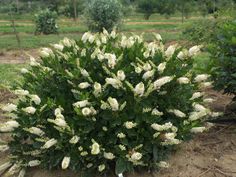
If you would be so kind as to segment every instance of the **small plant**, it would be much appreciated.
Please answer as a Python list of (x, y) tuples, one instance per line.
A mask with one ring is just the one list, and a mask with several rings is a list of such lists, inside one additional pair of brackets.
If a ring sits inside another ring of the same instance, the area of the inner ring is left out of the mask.
[(104, 30), (104, 32), (93, 34), (89, 32), (85, 33), (79, 41), (70, 40), (66, 38), (58, 44), (53, 45), (53, 49), (43, 48), (41, 52), (41, 60), (39, 61), (31, 57), (30, 68), (21, 70), (25, 81), (13, 91), (20, 97), (15, 104), (9, 104), (3, 107), (4, 112), (10, 112), (11, 120), (0, 125), (0, 132), (5, 133), (11, 132), (12, 137), (9, 143), (0, 145), (2, 151), (10, 150), (11, 160), (0, 166), (0, 171), (9, 168), (8, 174), (25, 173), (26, 168), (38, 166), (49, 169), (58, 168), (69, 169), (93, 176), (97, 173), (103, 174), (111, 170), (118, 174), (131, 171), (138, 167), (149, 168), (165, 168), (169, 166), (165, 160), (172, 147), (186, 140), (194, 133), (202, 132), (206, 129), (203, 124), (207, 117), (217, 115), (203, 105), (213, 100), (204, 97), (200, 89), (211, 86), (210, 76), (205, 74), (196, 75), (192, 70), (193, 58), (200, 50), (199, 46), (195, 46), (187, 50), (177, 46), (173, 45), (165, 49), (160, 35), (156, 33), (156, 40), (149, 43), (144, 42), (142, 37), (136, 35), (128, 37)]
[(36, 30), (35, 33), (38, 34), (54, 34), (58, 32), (58, 27), (56, 21), (57, 16), (56, 12), (53, 12), (47, 9), (43, 11), (39, 11), (41, 12), (35, 15)]
[(122, 11), (121, 4), (116, 0), (92, 0), (91, 2), (87, 4), (87, 9), (86, 7), (85, 14), (86, 22), (90, 30), (95, 31), (100, 31), (100, 32), (105, 28), (109, 31), (110, 31), (120, 23), (122, 15)]

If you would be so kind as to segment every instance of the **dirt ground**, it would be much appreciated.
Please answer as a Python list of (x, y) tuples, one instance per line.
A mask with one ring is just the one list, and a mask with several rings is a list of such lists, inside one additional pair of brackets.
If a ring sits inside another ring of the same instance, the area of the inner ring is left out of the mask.
[[(190, 141), (184, 143), (179, 146), (177, 151), (173, 153), (168, 161), (170, 164), (170, 168), (162, 170), (158, 172), (146, 173), (141, 173), (125, 174), (124, 177), (236, 177), (236, 122), (234, 121), (225, 123), (224, 122), (215, 124), (215, 127), (207, 132), (198, 135)], [(80, 176), (69, 171), (62, 171), (58, 170), (54, 171), (47, 171), (39, 169), (29, 169), (27, 173), (26, 177), (76, 177)], [(231, 97), (227, 96), (215, 91), (209, 90), (206, 92), (212, 97), (216, 99), (215, 103), (211, 105), (215, 110), (220, 111), (224, 111), (227, 104), (231, 101)], [(1, 89), (0, 92), (0, 103), (7, 103), (11, 99), (13, 99), (13, 95), (6, 90)], [(6, 160), (6, 154), (2, 153), (0, 155), (0, 165)], [(4, 117), (0, 111), (0, 122), (4, 122)], [(8, 139), (8, 135), (5, 135), (0, 137), (3, 139)]]
[(39, 49), (31, 49), (29, 50), (16, 50), (4, 51), (0, 51), (0, 64), (22, 64), (27, 62), (28, 60), (29, 62), (29, 55), (33, 56), (34, 57), (40, 56), (39, 55)]

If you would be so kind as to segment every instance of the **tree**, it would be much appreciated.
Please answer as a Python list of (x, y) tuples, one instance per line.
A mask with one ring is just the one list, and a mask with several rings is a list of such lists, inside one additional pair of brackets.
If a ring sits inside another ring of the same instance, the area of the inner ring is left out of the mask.
[[(21, 41), (19, 35), (18, 31), (17, 33), (15, 22), (14, 13), (12, 10), (12, 7), (10, 7), (10, 12), (9, 12), (11, 19), (11, 20), (13, 31), (15, 35), (17, 42), (19, 48), (21, 48)], [(18, 14), (18, 11), (17, 12)]]
[(199, 4), (198, 7), (199, 7), (198, 9), (204, 16), (208, 14), (213, 14), (218, 11), (225, 9), (227, 9), (233, 7), (233, 5), (234, 5), (236, 1), (234, 0), (196, 0), (197, 4)]
[(150, 16), (154, 13), (156, 12), (156, 5), (157, 1), (155, 0), (148, 0), (150, 1), (144, 0), (139, 0), (138, 3), (138, 10), (142, 13), (144, 13), (144, 18), (147, 20), (149, 20)]
[(182, 23), (184, 22), (184, 18), (189, 16), (189, 12), (190, 13), (192, 8), (194, 5), (194, 1), (192, 0), (176, 0), (176, 5), (177, 9), (181, 12), (182, 19)]
[(86, 22), (88, 26), (91, 31), (99, 31), (99, 32), (103, 31), (103, 27), (104, 28), (110, 32), (114, 27), (118, 26), (119, 22), (120, 22), (123, 15), (122, 14), (122, 7), (119, 1), (115, 0), (93, 0), (87, 4), (86, 7), (85, 14)]
[(77, 14), (77, 4), (76, 0), (73, 0), (74, 14), (74, 19), (76, 22)]
[(16, 10), (18, 14), (19, 11), (19, 0), (16, 0)]
[(61, 6), (60, 4), (59, 13), (60, 14), (62, 14), (70, 18), (74, 18), (75, 21), (76, 19), (76, 18), (84, 12), (86, 5), (86, 1), (84, 0), (64, 0), (64, 2)]
[(56, 11), (58, 14), (59, 10), (59, 6), (63, 4), (65, 2), (61, 0), (42, 0), (40, 1), (48, 7), (46, 8), (48, 8), (52, 11)]
[(159, 0), (156, 2), (157, 12), (160, 14), (168, 16), (166, 17), (170, 16), (170, 15), (175, 13), (176, 9), (176, 5), (175, 0)]

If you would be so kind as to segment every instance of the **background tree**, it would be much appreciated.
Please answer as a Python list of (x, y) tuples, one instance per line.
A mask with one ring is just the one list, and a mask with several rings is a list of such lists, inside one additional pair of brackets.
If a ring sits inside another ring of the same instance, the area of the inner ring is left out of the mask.
[(75, 0), (73, 0), (74, 14), (74, 19), (76, 22), (77, 16), (77, 1)]
[(135, 7), (134, 1), (133, 3), (131, 0), (120, 0), (120, 2), (122, 5), (122, 12), (125, 16), (130, 14), (134, 11)]
[(176, 5), (175, 0), (159, 0), (156, 2), (157, 12), (158, 13), (162, 15), (165, 15), (167, 17), (171, 16), (170, 15), (175, 13), (176, 11)]
[(212, 14), (217, 12), (223, 10), (234, 7), (236, 1), (234, 0), (196, 0), (196, 4), (197, 3), (199, 8), (198, 9), (204, 17), (205, 16), (208, 14)]
[(93, 0), (86, 4), (86, 8), (85, 13), (86, 22), (88, 26), (91, 31), (103, 31), (103, 27), (104, 28), (109, 31), (111, 31), (114, 27), (118, 25), (121, 20), (122, 14), (122, 7), (119, 1), (115, 0)]
[(139, 0), (138, 3), (138, 11), (142, 13), (144, 13), (144, 18), (147, 20), (149, 20), (150, 16), (154, 13), (156, 12), (156, 7), (157, 1), (155, 0), (148, 0), (150, 1), (144, 0)]
[(59, 10), (60, 5), (61, 5), (65, 2), (62, 0), (41, 0), (42, 4), (45, 4), (48, 9), (52, 11), (56, 11), (58, 14)]
[[(21, 42), (19, 34), (16, 29), (15, 18), (15, 14), (12, 9), (12, 7), (10, 4), (9, 10), (9, 14), (11, 18), (11, 24), (13, 25), (11, 25), (16, 38), (16, 39), (18, 46), (19, 50), (21, 47)], [(18, 11), (15, 12), (18, 13)]]
[(76, 19), (78, 16), (83, 14), (86, 4), (85, 2), (87, 1), (84, 0), (66, 0), (63, 6), (60, 6), (59, 10), (59, 14), (64, 15), (67, 17), (68, 17)]
[(176, 5), (177, 9), (181, 12), (182, 22), (182, 23), (184, 22), (184, 18), (189, 16), (189, 15), (191, 11), (192, 9), (193, 11), (194, 1), (192, 0), (176, 0)]

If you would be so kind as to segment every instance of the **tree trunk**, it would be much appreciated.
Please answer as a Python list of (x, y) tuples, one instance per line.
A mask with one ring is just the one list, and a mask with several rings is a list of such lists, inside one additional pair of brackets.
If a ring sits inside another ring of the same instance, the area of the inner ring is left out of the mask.
[(182, 5), (182, 11), (181, 9), (182, 17), (182, 23), (184, 23), (184, 5)]
[(216, 10), (216, 0), (214, 0), (214, 5), (213, 9), (215, 10), (213, 10), (215, 14)]
[(74, 14), (74, 21), (76, 21), (77, 17), (77, 5), (76, 0), (73, 0)]
[(146, 13), (145, 12), (144, 17), (145, 20), (149, 20), (151, 15), (153, 14), (149, 13)]
[(18, 14), (19, 10), (19, 0), (16, 0), (16, 11)]
[(21, 48), (21, 43), (19, 35), (16, 29), (15, 22), (14, 18), (12, 13), (13, 13), (11, 9), (10, 11), (11, 21), (14, 34), (15, 34), (17, 42), (19, 48)]

